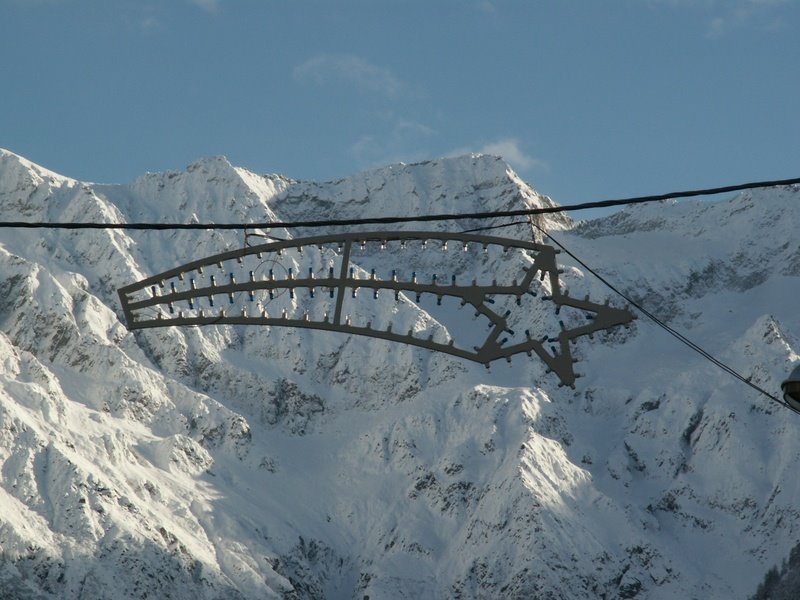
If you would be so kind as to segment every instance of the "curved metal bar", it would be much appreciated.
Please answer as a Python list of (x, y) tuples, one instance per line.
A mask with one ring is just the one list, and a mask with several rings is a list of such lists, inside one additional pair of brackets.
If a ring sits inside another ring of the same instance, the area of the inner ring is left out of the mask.
[[(222, 324), (239, 325), (259, 325), (308, 328), (366, 336), (413, 345), (489, 365), (492, 361), (523, 353), (530, 356), (535, 352), (559, 378), (563, 385), (574, 385), (575, 376), (569, 342), (579, 337), (628, 323), (635, 317), (630, 311), (572, 298), (562, 292), (556, 258), (559, 251), (551, 246), (519, 240), (457, 232), (405, 231), (387, 232), (382, 231), (333, 234), (279, 241), (238, 249), (197, 260), (121, 288), (119, 294), (126, 321), (130, 330), (156, 327)], [(433, 242), (462, 244), (466, 251), (470, 245), (479, 245), (485, 250), (492, 246), (526, 251), (533, 259), (533, 265), (522, 267), (523, 277), (508, 284), (479, 285), (473, 281), (470, 285), (419, 283), (414, 279), (359, 279), (352, 273), (350, 258), (354, 244), (363, 248), (369, 243), (379, 243), (383, 247), (398, 240), (402, 244), (417, 241), (423, 244)], [(343, 305), (348, 292), (354, 296), (358, 289), (371, 289), (376, 296), (379, 290), (390, 290), (398, 298), (400, 293), (427, 294), (457, 298), (488, 319), (491, 328), (482, 345), (467, 349), (455, 345), (454, 340), (444, 343), (415, 336), (412, 331), (402, 333), (351, 324), (349, 318), (342, 318)], [(568, 306), (595, 314), (590, 324), (570, 329), (563, 328), (556, 338), (535, 339), (526, 334), (526, 341), (508, 346), (498, 339), (508, 328), (507, 315), (500, 315), (488, 305), (498, 296), (520, 296), (531, 292), (531, 285), (536, 275), (549, 279), (552, 300), (558, 307)], [(287, 250), (301, 251), (312, 246), (321, 248), (334, 244), (339, 250), (340, 268), (337, 276), (332, 266), (328, 277), (295, 278), (290, 268), (284, 278), (256, 278), (252, 270), (247, 281), (237, 282), (231, 272), (229, 282), (218, 285), (213, 275), (209, 275), (209, 284), (196, 287), (193, 275), (203, 276), (204, 271), (234, 260), (241, 264), (245, 258), (282, 255)], [(215, 316), (193, 308), (194, 299), (207, 298), (212, 305), (214, 296), (228, 296), (232, 302), (235, 295), (245, 293), (252, 299), (256, 292), (288, 292), (293, 297), (295, 290), (307, 290), (312, 296), (317, 288), (325, 290), (336, 300), (333, 314), (320, 319), (269, 316), (265, 309), (252, 314), (245, 309), (235, 316), (220, 309)], [(187, 301), (194, 312), (188, 315), (174, 309), (174, 304)], [(559, 347), (550, 353), (545, 349), (544, 341), (557, 342)], [(185, 283), (188, 276), (190, 288), (178, 290), (175, 280)], [(154, 317), (147, 315), (146, 310), (157, 310)]]

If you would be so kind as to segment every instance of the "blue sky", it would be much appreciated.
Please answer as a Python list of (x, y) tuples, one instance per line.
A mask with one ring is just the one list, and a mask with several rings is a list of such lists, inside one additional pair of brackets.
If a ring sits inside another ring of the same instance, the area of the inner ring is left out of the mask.
[(181, 169), (199, 157), (224, 154), (235, 164), (259, 172), (275, 172), (299, 179), (333, 179), (375, 166), (478, 151), (502, 154), (526, 181), (561, 204), (800, 175), (800, 10), (797, 0), (517, 0), (0, 0), (0, 145), (66, 175), (89, 181), (126, 182), (147, 171)]

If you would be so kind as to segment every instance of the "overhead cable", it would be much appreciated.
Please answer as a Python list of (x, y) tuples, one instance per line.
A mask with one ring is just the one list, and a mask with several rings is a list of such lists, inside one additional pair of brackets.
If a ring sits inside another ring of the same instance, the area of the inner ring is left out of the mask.
[(654, 202), (682, 198), (721, 194), (752, 189), (793, 185), (800, 184), (800, 178), (746, 183), (721, 187), (667, 193), (657, 195), (643, 196), (566, 205), (502, 211), (487, 211), (483, 212), (361, 218), (349, 219), (324, 219), (301, 221), (237, 223), (124, 223), (0, 221), (0, 228), (94, 229), (135, 230), (236, 230), (281, 228), (285, 229), (302, 228), (344, 227), (358, 225), (379, 225), (403, 223), (465, 220), (469, 219), (476, 220), (549, 214)]
[(792, 411), (797, 412), (783, 400), (771, 394), (756, 384), (749, 378), (742, 375), (734, 369), (721, 361), (681, 333), (660, 319), (654, 314), (632, 298), (620, 290), (604, 277), (594, 270), (557, 240), (548, 232), (533, 223), (530, 224), (537, 229), (563, 251), (612, 291), (622, 298), (630, 305), (634, 307), (649, 319), (685, 345), (708, 360), (716, 366), (771, 400)]

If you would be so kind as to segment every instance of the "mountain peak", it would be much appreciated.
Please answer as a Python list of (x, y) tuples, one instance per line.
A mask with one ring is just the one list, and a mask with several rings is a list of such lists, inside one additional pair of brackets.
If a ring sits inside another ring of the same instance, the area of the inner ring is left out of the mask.
[(235, 169), (225, 155), (214, 155), (216, 156), (207, 157), (196, 160), (186, 167), (186, 171), (190, 173), (199, 172), (206, 174), (219, 173), (228, 173), (235, 172)]
[(74, 180), (49, 170), (25, 158), (6, 149), (0, 148), (0, 193), (10, 190), (11, 186), (28, 185), (38, 185), (46, 182), (52, 185), (61, 185), (69, 182), (74, 184)]
[(400, 173), (407, 173), (413, 176), (425, 178), (440, 177), (452, 180), (457, 180), (475, 185), (485, 185), (509, 180), (515, 174), (509, 165), (499, 156), (470, 153), (465, 155), (451, 156), (410, 163), (401, 162), (364, 171), (349, 178), (356, 178), (375, 179), (384, 178), (388, 179)]
[[(282, 194), (277, 196), (271, 206), (286, 220), (315, 220), (324, 214), (336, 219), (367, 217), (471, 213), (511, 210), (555, 205), (550, 199), (539, 194), (517, 176), (511, 167), (501, 157), (479, 154), (467, 154), (461, 156), (447, 157), (407, 164), (399, 163), (361, 172), (349, 177), (327, 182), (295, 182)], [(560, 215), (546, 218), (547, 225), (561, 229), (570, 221)], [(486, 225), (485, 221), (460, 221), (457, 227), (472, 228)], [(427, 224), (434, 229), (453, 227), (451, 223)], [(420, 228), (418, 223), (398, 226), (404, 228)]]

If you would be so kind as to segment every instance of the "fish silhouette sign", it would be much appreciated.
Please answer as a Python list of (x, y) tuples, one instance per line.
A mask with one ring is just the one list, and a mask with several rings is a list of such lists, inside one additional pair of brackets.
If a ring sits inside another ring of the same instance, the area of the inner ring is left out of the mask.
[[(234, 250), (194, 261), (121, 288), (118, 293), (129, 330), (157, 327), (223, 324), (307, 328), (365, 336), (416, 346), (484, 364), (522, 354), (536, 354), (564, 385), (574, 386), (575, 375), (570, 344), (580, 337), (627, 324), (635, 318), (631, 311), (568, 296), (562, 289), (556, 257), (559, 251), (551, 246), (519, 240), (457, 232), (404, 231), (343, 233), (276, 241)], [(488, 332), (482, 342), (465, 344), (457, 339), (459, 330), (441, 339), (410, 329), (396, 332), (391, 324), (377, 328), (371, 321), (358, 323), (345, 309), (346, 302), (350, 308), (359, 291), (376, 299), (382, 290), (399, 302), (419, 301), (423, 295), (435, 297), (438, 305), (445, 299), (455, 299), (488, 322)], [(385, 279), (359, 267), (357, 254), (385, 251), (390, 255), (406, 247), (449, 249), (459, 254), (473, 252), (508, 254), (511, 250), (520, 254), (518, 275), (509, 281), (457, 282), (456, 277), (437, 279), (436, 274), (422, 282), (413, 271), (402, 276), (396, 269)], [(514, 333), (509, 322), (524, 323), (526, 314), (512, 314), (522, 310), (522, 299), (532, 296), (552, 304), (557, 315), (566, 306), (583, 312), (588, 320), (570, 328), (560, 321), (557, 336), (535, 335), (526, 328), (524, 337)], [(304, 273), (294, 270), (306, 259), (314, 264)], [(325, 309), (314, 310), (307, 307), (318, 304)]]

